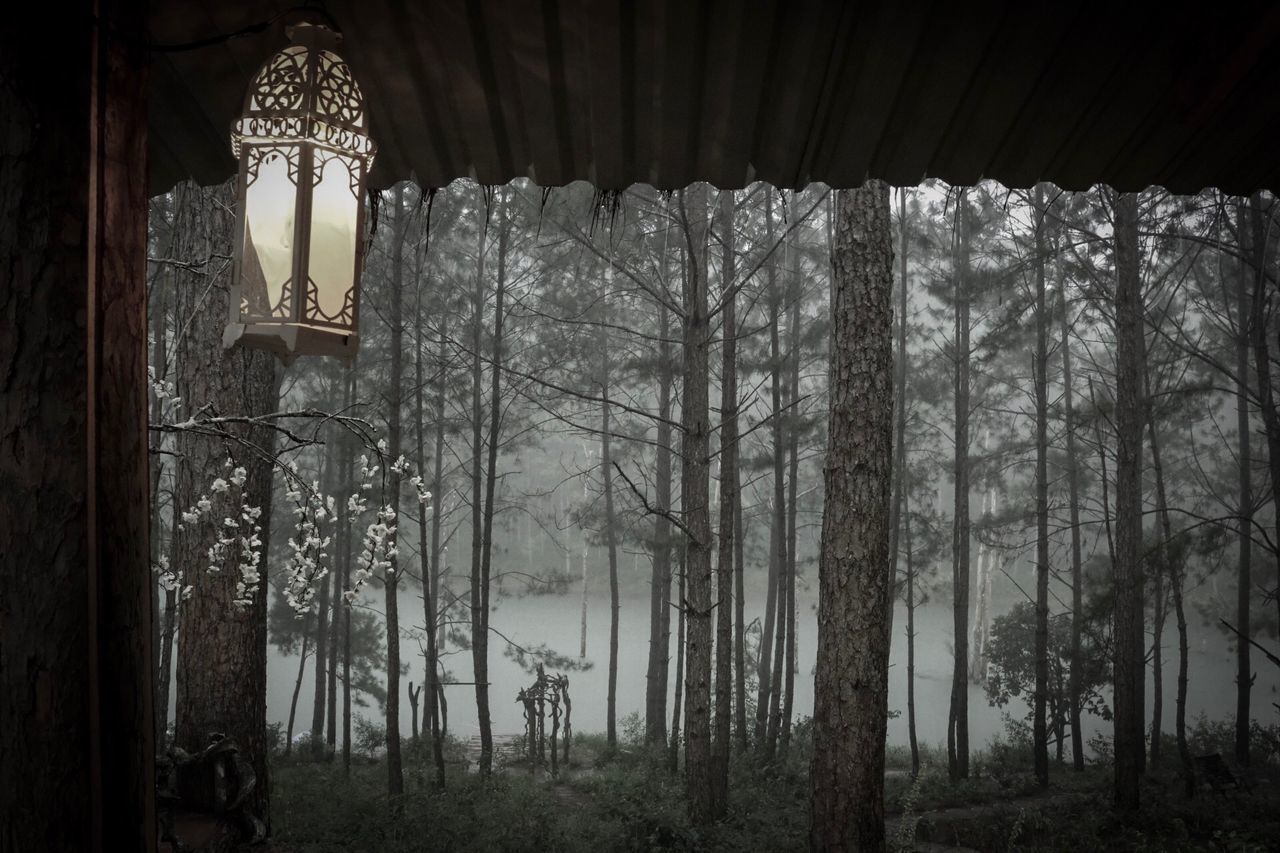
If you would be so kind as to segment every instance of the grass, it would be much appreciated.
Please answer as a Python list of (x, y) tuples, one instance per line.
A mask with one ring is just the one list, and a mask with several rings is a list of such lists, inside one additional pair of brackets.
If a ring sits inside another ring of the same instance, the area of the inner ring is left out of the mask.
[[(788, 758), (763, 769), (750, 756), (735, 757), (731, 765), (729, 814), (710, 828), (694, 828), (687, 820), (682, 777), (667, 772), (665, 751), (649, 752), (624, 728), (621, 747), (610, 751), (601, 735), (575, 736), (570, 767), (555, 781), (514, 761), (485, 781), (465, 771), (461, 744), (450, 744), (447, 788), (436, 789), (425, 749), (406, 751), (404, 796), (395, 804), (387, 802), (385, 764), (367, 757), (354, 765), (348, 779), (339, 763), (279, 762), (273, 769), (273, 849), (279, 853), (351, 853), (382, 851), (783, 851), (807, 849), (809, 742), (807, 724), (797, 726)], [(1037, 790), (1023, 746), (997, 743), (971, 757), (971, 778), (954, 783), (947, 779), (945, 754), (933, 747), (922, 749), (921, 775), (911, 781), (907, 752), (893, 747), (887, 753), (886, 809), (890, 817), (889, 840), (893, 849), (911, 849), (895, 842), (913, 836), (986, 850), (1213, 850), (1245, 853), (1277, 849), (1280, 827), (1280, 768), (1269, 753), (1252, 792), (1183, 798), (1172, 759), (1149, 775), (1142, 812), (1121, 822), (1109, 808), (1110, 770), (1097, 764), (1080, 773), (1054, 766), (1049, 793)]]

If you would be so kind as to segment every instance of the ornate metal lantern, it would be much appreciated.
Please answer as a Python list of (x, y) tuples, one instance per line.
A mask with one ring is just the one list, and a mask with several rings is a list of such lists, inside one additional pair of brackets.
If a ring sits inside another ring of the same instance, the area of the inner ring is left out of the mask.
[(223, 344), (270, 349), (287, 362), (299, 355), (312, 354), (353, 358), (358, 348), (359, 281), (363, 264), (364, 195), (375, 146), (368, 134), (364, 99), (346, 62), (334, 51), (341, 35), (320, 24), (300, 23), (287, 29), (292, 44), (274, 55), (255, 75), (245, 99), (243, 114), (232, 127), (232, 148), (239, 161), (238, 216), (230, 317)]

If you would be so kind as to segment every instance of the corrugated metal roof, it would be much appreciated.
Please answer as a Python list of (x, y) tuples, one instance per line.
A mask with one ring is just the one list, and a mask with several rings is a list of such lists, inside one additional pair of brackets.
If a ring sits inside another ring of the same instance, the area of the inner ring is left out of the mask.
[[(908, 186), (930, 176), (965, 185), (988, 177), (1016, 187), (1045, 179), (1072, 190), (1102, 182), (1127, 191), (1157, 184), (1180, 193), (1215, 186), (1233, 194), (1280, 187), (1280, 3), (1008, 2), (840, 2), (836, 0), (667, 0), (661, 3), (614, 0), (328, 0), (323, 4), (345, 33), (343, 51), (366, 94), (379, 153), (372, 181), (382, 187), (407, 176), (434, 187), (464, 176), (492, 185), (524, 175), (547, 187), (584, 179), (606, 189), (641, 183), (673, 189), (701, 179), (727, 189), (761, 179), (786, 188), (815, 182), (852, 187), (869, 175)], [(266, 32), (191, 52), (156, 54), (150, 109), (152, 190), (161, 191), (186, 176), (213, 183), (234, 172), (227, 135), (250, 77), (269, 54), (286, 43), (282, 25)], [(154, 0), (150, 34), (157, 43), (183, 42), (239, 29), (289, 6), (240, 0)]]

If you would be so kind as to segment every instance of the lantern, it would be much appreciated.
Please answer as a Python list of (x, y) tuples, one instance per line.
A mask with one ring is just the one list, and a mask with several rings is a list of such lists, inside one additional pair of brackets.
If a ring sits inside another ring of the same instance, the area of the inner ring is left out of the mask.
[(287, 29), (292, 44), (274, 55), (256, 74), (245, 98), (243, 114), (232, 127), (232, 148), (239, 161), (238, 216), (229, 322), (223, 344), (269, 349), (287, 363), (300, 354), (331, 355), (351, 359), (358, 349), (359, 280), (363, 264), (364, 194), (375, 147), (368, 135), (364, 99), (346, 62), (334, 51), (341, 36), (323, 25), (302, 22)]

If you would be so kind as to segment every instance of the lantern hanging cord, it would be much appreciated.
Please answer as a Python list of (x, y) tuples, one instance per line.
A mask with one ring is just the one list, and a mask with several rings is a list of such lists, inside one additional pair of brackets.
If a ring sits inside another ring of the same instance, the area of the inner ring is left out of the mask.
[[(153, 53), (175, 53), (197, 50), (225, 43), (237, 38), (257, 34), (268, 30), (283, 18), (294, 13), (305, 13), (322, 17), (329, 28), (338, 33), (342, 32), (333, 17), (319, 5), (301, 4), (285, 9), (266, 19), (229, 32), (220, 33), (192, 41), (175, 43), (159, 43), (133, 37), (118, 31), (107, 22), (105, 24), (114, 33), (125, 41), (131, 42)], [(95, 24), (103, 25), (105, 21), (95, 17)]]

